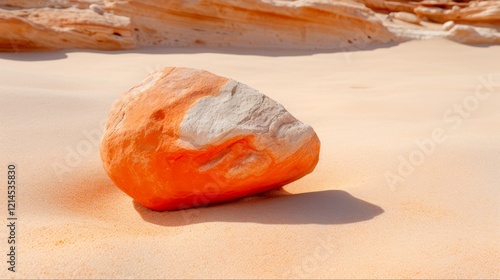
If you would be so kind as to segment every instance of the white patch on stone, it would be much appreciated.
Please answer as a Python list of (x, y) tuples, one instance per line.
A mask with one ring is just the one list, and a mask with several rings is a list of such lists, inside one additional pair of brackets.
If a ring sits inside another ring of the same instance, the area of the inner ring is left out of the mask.
[(448, 31), (452, 29), (455, 25), (455, 22), (453, 21), (448, 21), (446, 22), (442, 25), (442, 29), (446, 31)]
[(218, 145), (235, 136), (256, 135), (256, 149), (270, 149), (276, 157), (281, 158), (292, 154), (314, 135), (313, 129), (309, 126), (302, 123), (289, 114), (283, 106), (247, 85), (231, 80), (222, 87), (218, 95), (201, 98), (186, 113), (180, 126), (179, 139), (189, 142), (199, 149), (214, 145)]

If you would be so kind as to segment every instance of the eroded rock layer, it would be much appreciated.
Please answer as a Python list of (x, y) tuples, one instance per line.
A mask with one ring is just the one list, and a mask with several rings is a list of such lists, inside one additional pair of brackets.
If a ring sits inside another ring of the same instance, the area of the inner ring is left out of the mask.
[(219, 46), (330, 49), (345, 49), (351, 46), (366, 45), (372, 43), (383, 43), (395, 40), (395, 36), (388, 31), (372, 10), (359, 3), (347, 1), (306, 0), (288, 1), (247, 0), (243, 1), (221, 0), (176, 1), (154, 0), (104, 1), (100, 0), (79, 1), (75, 0), (45, 1), (17, 1), (7, 0), (0, 4), (0, 39), (2, 50), (53, 49), (75, 47), (97, 49), (127, 49), (139, 46), (161, 45), (170, 46), (185, 46), (200, 45)]
[[(446, 38), (463, 43), (500, 43), (500, 1), (492, 0), (475, 1), (425, 0), (249, 0), (242, 1), (228, 0), (198, 0), (192, 1), (170, 0), (5, 0), (0, 2), (0, 51), (15, 51), (75, 48), (111, 50), (126, 49), (152, 45), (181, 47), (192, 46), (226, 46), (256, 48), (349, 50), (373, 45), (417, 39)], [(457, 23), (457, 28), (451, 28), (447, 22)]]

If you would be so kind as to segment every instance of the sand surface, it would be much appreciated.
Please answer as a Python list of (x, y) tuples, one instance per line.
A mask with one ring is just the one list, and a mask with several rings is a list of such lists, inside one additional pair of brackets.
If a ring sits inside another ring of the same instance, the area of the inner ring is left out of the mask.
[[(1, 226), (0, 278), (298, 278), (499, 278), (500, 238), (500, 46), (476, 47), (439, 40), (410, 42), (383, 48), (345, 53), (281, 52), (273, 51), (189, 49), (145, 50), (112, 53), (80, 51), (38, 53), (0, 54), (0, 105), (1, 219), (7, 224), (6, 188), (7, 164), (15, 162), (17, 169), (17, 273), (7, 271), (7, 226)], [(241, 201), (199, 209), (159, 213), (144, 209), (114, 186), (102, 168), (98, 148), (102, 124), (113, 101), (151, 71), (166, 66), (184, 66), (204, 69), (236, 79), (258, 89), (282, 104), (295, 116), (315, 129), (322, 143), (319, 165), (313, 173), (275, 192)], [(392, 184), (388, 176), (398, 183)]]

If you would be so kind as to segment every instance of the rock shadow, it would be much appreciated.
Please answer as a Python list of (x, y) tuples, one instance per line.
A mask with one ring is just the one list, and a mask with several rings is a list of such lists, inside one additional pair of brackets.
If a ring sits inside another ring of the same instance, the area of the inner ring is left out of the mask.
[(44, 50), (4, 52), (0, 52), (0, 59), (20, 61), (43, 61), (65, 59), (71, 52), (81, 52), (99, 54), (115, 55), (135, 53), (136, 54), (156, 55), (215, 54), (225, 54), (247, 56), (282, 57), (307, 56), (319, 54), (368, 51), (381, 48), (390, 48), (399, 45), (398, 41), (381, 44), (371, 44), (360, 46), (343, 45), (339, 46), (333, 46), (329, 49), (301, 49), (285, 48), (281, 47), (267, 48), (221, 47), (196, 46), (182, 47), (148, 46), (134, 49), (116, 50), (109, 51), (105, 50), (81, 49)]
[(149, 210), (133, 200), (133, 205), (144, 221), (163, 226), (179, 226), (209, 222), (239, 222), (269, 224), (343, 224), (359, 222), (371, 219), (384, 212), (382, 208), (378, 206), (354, 197), (345, 191), (337, 190), (327, 190), (307, 193), (289, 194), (283, 191), (277, 193), (273, 192), (269, 195), (263, 195), (232, 202), (201, 208), (197, 208), (175, 211), (160, 212)]

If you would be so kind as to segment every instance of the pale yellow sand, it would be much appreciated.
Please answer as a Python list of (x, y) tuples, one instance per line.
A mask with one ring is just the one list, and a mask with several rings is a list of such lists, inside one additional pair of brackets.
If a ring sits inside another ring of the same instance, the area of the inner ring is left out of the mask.
[[(199, 50), (168, 49), (169, 54), (156, 55), (154, 50), (115, 54), (83, 51), (15, 54), (0, 54), (1, 220), (7, 225), (6, 194), (7, 163), (15, 163), (17, 167), (17, 273), (7, 271), (7, 226), (1, 226), (0, 277), (33, 278), (272, 278), (277, 277), (334, 278), (499, 278), (500, 236), (500, 46), (472, 47), (445, 41), (415, 41), (391, 47), (347, 53), (315, 54), (305, 52), (287, 53), (257, 51)], [(185, 66), (206, 69), (238, 80), (258, 89), (284, 105), (296, 117), (314, 127), (322, 142), (320, 162), (313, 173), (277, 192), (260, 197), (203, 209), (160, 213), (145, 210), (116, 188), (102, 169), (97, 144), (100, 126), (115, 98), (139, 81), (150, 71), (165, 66)], [(414, 172), (397, 173), (402, 158), (413, 160)], [(426, 140), (425, 155), (415, 143), (441, 132), (437, 141)], [(467, 104), (463, 117), (453, 111), (455, 104)], [(388, 176), (401, 176), (395, 186), (386, 181)]]

